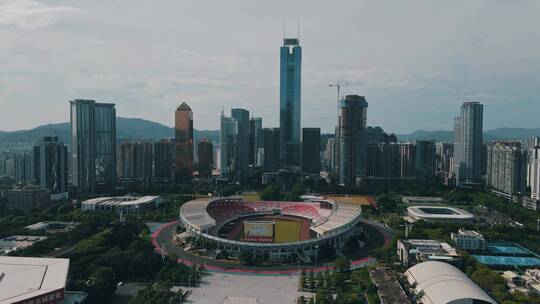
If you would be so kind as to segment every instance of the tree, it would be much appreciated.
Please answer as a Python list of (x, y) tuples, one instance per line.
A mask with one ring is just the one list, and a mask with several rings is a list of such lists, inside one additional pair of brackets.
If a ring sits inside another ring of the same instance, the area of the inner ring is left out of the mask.
[(111, 298), (112, 298), (116, 290), (116, 284), (114, 280), (114, 274), (112, 268), (108, 267), (100, 267), (95, 271), (91, 277), (91, 283), (87, 287), (86, 292), (88, 292), (87, 303), (106, 303)]
[(346, 272), (350, 271), (351, 265), (351, 263), (349, 259), (343, 256), (340, 256), (335, 260), (334, 265), (336, 272)]
[(255, 260), (252, 252), (245, 250), (244, 250), (240, 253), (239, 257), (239, 261), (244, 265), (246, 265), (250, 266), (255, 264)]
[(306, 191), (306, 190), (305, 186), (301, 183), (298, 183), (294, 185), (290, 193), (289, 194), (289, 200), (292, 201), (299, 201), (301, 200), (300, 196), (304, 195)]
[(262, 200), (271, 201), (278, 201), (282, 199), (282, 195), (281, 190), (278, 184), (270, 184), (262, 191), (260, 196)]

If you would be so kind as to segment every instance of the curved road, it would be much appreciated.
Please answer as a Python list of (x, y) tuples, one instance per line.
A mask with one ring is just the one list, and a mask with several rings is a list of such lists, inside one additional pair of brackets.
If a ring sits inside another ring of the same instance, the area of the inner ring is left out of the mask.
[[(275, 275), (287, 275), (296, 274), (300, 271), (305, 270), (312, 270), (316, 272), (334, 269), (330, 264), (326, 264), (314, 266), (308, 266), (304, 265), (296, 266), (265, 266), (261, 267), (251, 266), (246, 266), (239, 264), (233, 264), (216, 260), (205, 258), (187, 253), (183, 249), (172, 243), (172, 237), (179, 220), (165, 223), (158, 227), (152, 234), (152, 242), (156, 251), (161, 254), (163, 247), (166, 254), (173, 253), (177, 256), (179, 262), (189, 265), (197, 264), (204, 265), (207, 270), (213, 272), (224, 272), (234, 274)], [(368, 247), (360, 251), (358, 259), (351, 262), (352, 268), (359, 268), (376, 263), (377, 260), (367, 255), (370, 250), (388, 244), (391, 236), (391, 232), (382, 226), (367, 220), (363, 220), (362, 225), (372, 232), (378, 231), (381, 237), (377, 238), (372, 242), (368, 243)]]

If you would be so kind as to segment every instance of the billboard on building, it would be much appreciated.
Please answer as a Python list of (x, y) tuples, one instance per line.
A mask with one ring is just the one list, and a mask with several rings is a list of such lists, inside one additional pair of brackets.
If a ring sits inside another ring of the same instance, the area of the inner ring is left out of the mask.
[(272, 242), (274, 235), (274, 221), (244, 221), (244, 241), (255, 242)]

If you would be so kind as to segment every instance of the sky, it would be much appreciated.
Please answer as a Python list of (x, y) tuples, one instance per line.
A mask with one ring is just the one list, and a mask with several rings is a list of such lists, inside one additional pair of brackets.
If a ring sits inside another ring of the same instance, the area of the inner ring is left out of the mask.
[(69, 121), (69, 99), (84, 98), (116, 103), (117, 116), (142, 118), (173, 126), (175, 108), (183, 102), (187, 102), (194, 111), (194, 126), (198, 129), (218, 129), (220, 112), (236, 107), (246, 108), (255, 116), (263, 117), (263, 127), (274, 127), (279, 125), (279, 48), (283, 41), (283, 22), (287, 37), (297, 37), (300, 22), (300, 40), (303, 50), (302, 75), (302, 127), (322, 127), (323, 132), (331, 132), (336, 122), (336, 90), (328, 85), (339, 81), (352, 84), (341, 93), (365, 95), (368, 102), (368, 125), (379, 125), (389, 132), (406, 133), (416, 130), (450, 130), (462, 101), (478, 101), (484, 104), (484, 129), (503, 127), (540, 128), (540, 36), (538, 32), (540, 1), (531, 0), (513, 1), (456, 0), (452, 1), (362, 1), (274, 0), (270, 1), (92, 0), (17, 1), (0, 0), (0, 130), (29, 129), (42, 124)]

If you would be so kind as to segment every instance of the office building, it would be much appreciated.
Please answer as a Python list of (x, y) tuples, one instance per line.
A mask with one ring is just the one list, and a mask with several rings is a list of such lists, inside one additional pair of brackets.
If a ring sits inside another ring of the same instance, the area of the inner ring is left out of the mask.
[(427, 178), (431, 178), (435, 176), (436, 164), (436, 150), (434, 141), (416, 140), (414, 143), (414, 176), (422, 176)]
[(221, 117), (220, 140), (221, 145), (220, 154), (220, 179), (232, 181), (235, 181), (236, 174), (236, 170), (238, 139), (238, 123), (235, 119), (231, 117), (227, 117), (222, 113)]
[(510, 198), (514, 195), (525, 193), (527, 170), (527, 151), (522, 149), (519, 142), (506, 143), (500, 142), (498, 143), (487, 145), (487, 164), (486, 187), (495, 192), (506, 197)]
[(34, 182), (34, 158), (32, 153), (25, 152), (21, 152), (14, 155), (14, 177), (17, 183), (21, 183), (30, 182)]
[(231, 110), (231, 117), (236, 120), (238, 126), (237, 127), (238, 136), (237, 137), (237, 149), (236, 158), (237, 156), (236, 169), (237, 181), (243, 182), (247, 180), (250, 176), (250, 145), (249, 134), (250, 126), (249, 111), (242, 109), (236, 108)]
[(299, 43), (299, 39), (285, 38), (283, 45), (280, 50), (280, 150), (281, 165), (285, 168), (290, 168), (299, 167), (300, 163), (301, 109), (301, 71), (302, 49)]
[(258, 117), (254, 117), (250, 119), (249, 132), (249, 143), (250, 149), (249, 153), (250, 157), (249, 164), (255, 166), (259, 166), (259, 162), (258, 157), (259, 149), (262, 149), (264, 142), (262, 136), (262, 118)]
[(184, 102), (176, 109), (175, 114), (175, 181), (180, 182), (187, 182), (191, 180), (193, 171), (193, 113), (190, 107)]
[(51, 194), (50, 190), (41, 188), (40, 186), (28, 186), (16, 187), (12, 189), (7, 191), (6, 195), (7, 201), (7, 208), (25, 211), (29, 211), (41, 207), (48, 206), (51, 201)]
[(76, 99), (70, 101), (71, 125), (71, 152), (72, 162), (71, 167), (72, 183), (79, 194), (90, 194), (101, 191), (109, 191), (114, 187), (116, 179), (116, 116), (115, 105), (111, 103), (97, 103), (93, 100)]
[(213, 164), (213, 146), (211, 141), (207, 138), (202, 138), (198, 144), (198, 169), (199, 177), (204, 178), (209, 178), (212, 176)]
[(34, 146), (34, 168), (35, 180), (42, 188), (50, 190), (51, 194), (55, 195), (67, 193), (68, 177), (68, 155), (67, 146), (55, 136), (48, 136), (42, 138), (36, 146)]
[(453, 172), (455, 175), (456, 186), (469, 188), (481, 186), (482, 180), (482, 143), (483, 121), (483, 105), (478, 102), (464, 102), (460, 111), (460, 116), (455, 118), (454, 123), (454, 167)]
[(475, 251), (480, 251), (486, 249), (486, 243), (485, 239), (483, 235), (475, 231), (462, 229), (459, 229), (457, 233), (451, 233), (451, 238), (454, 243), (458, 249), (468, 250)]
[(173, 171), (174, 147), (175, 147), (173, 139), (162, 139), (153, 143), (153, 149), (153, 176), (155, 180), (162, 181), (169, 181), (173, 180), (174, 170)]
[(339, 178), (340, 184), (347, 186), (352, 186), (356, 184), (356, 178), (363, 177), (367, 175), (366, 165), (367, 159), (366, 125), (368, 104), (365, 97), (356, 95), (347, 95), (344, 99), (340, 100), (339, 111), (340, 115), (339, 122), (339, 141), (340, 151)]
[(301, 164), (302, 172), (311, 174), (315, 174), (319, 175), (321, 167), (320, 148), (320, 128), (302, 128), (302, 145)]
[(147, 180), (152, 178), (153, 149), (153, 145), (151, 142), (141, 141), (132, 142), (128, 141), (121, 143), (120, 148), (119, 177), (123, 179), (143, 179)]
[(264, 171), (271, 172), (278, 171), (280, 167), (280, 128), (265, 128), (264, 131)]
[(530, 178), (531, 198), (533, 199), (540, 200), (540, 156), (539, 149), (535, 149), (532, 153), (534, 153), (534, 156), (529, 165), (530, 169)]

